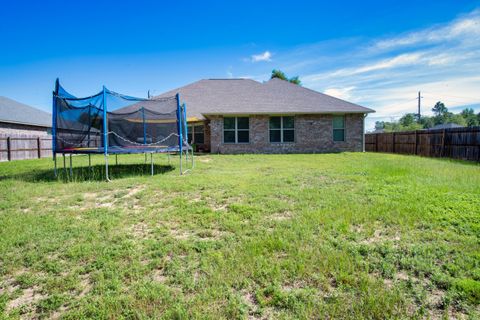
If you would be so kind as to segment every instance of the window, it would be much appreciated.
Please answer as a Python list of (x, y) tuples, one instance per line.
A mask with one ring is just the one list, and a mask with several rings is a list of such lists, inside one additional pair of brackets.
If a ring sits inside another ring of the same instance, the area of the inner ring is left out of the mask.
[(343, 116), (334, 116), (333, 119), (333, 140), (336, 141), (345, 141), (345, 117)]
[(249, 117), (224, 117), (224, 143), (249, 143)]
[(194, 143), (197, 144), (203, 144), (204, 142), (204, 126), (202, 125), (198, 125), (193, 127), (194, 131), (193, 130), (194, 139)]
[(276, 117), (270, 117), (269, 125), (270, 133), (270, 142), (294, 142), (295, 138), (294, 129), (294, 116), (278, 116)]
[(203, 144), (204, 142), (204, 126), (202, 125), (189, 125), (187, 135), (188, 133), (188, 140), (191, 145), (193, 143), (198, 144)]
[(188, 126), (187, 127), (187, 140), (189, 144), (192, 144), (193, 143), (192, 138), (193, 127), (190, 125)]

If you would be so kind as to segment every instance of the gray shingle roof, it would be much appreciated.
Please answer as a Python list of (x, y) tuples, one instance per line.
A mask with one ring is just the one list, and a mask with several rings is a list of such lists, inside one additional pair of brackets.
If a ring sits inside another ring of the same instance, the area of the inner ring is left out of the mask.
[(457, 128), (464, 127), (455, 123), (446, 123), (444, 124), (440, 124), (436, 125), (430, 129), (444, 129)]
[(324, 113), (370, 113), (375, 111), (319, 92), (278, 79), (272, 79), (267, 82), (262, 83), (249, 79), (204, 79), (164, 93), (160, 97), (171, 96), (178, 92), (181, 100), (187, 104), (188, 117), (195, 117), (202, 119), (207, 115), (234, 114), (301, 114)]
[(16, 101), (5, 97), (0, 96), (0, 122), (16, 123), (32, 125), (46, 127), (51, 127), (52, 121), (52, 117), (50, 113), (43, 111), (38, 109)]

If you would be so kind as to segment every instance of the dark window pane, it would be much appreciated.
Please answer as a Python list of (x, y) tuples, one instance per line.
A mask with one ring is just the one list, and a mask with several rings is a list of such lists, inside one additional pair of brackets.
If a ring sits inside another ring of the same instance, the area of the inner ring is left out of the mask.
[(333, 128), (336, 129), (343, 129), (344, 127), (344, 116), (334, 116), (333, 119)]
[(195, 126), (195, 133), (202, 132), (202, 134), (204, 130), (204, 126), (202, 125), (197, 125), (199, 126)]
[(194, 135), (195, 139), (195, 143), (198, 144), (203, 144), (204, 142), (204, 133), (202, 132), (198, 132), (197, 134), (196, 130)]
[(237, 120), (237, 125), (238, 129), (249, 129), (249, 118), (247, 117), (238, 117)]
[(235, 129), (235, 118), (231, 117), (224, 118), (224, 129)]
[(249, 141), (249, 131), (238, 131), (238, 143), (248, 143)]
[(227, 143), (235, 143), (235, 131), (224, 131), (224, 142)]
[(294, 128), (294, 117), (290, 116), (286, 117), (283, 117), (283, 128), (290, 128), (290, 129)]
[(334, 129), (333, 132), (333, 140), (336, 141), (344, 141), (345, 139), (344, 134), (344, 130), (342, 129)]
[(270, 129), (280, 129), (281, 125), (281, 117), (270, 117)]
[(188, 135), (187, 133), (188, 136), (187, 141), (190, 143), (192, 143), (192, 135), (191, 131), (188, 131)]
[(281, 131), (279, 130), (270, 130), (270, 142), (281, 142)]
[(284, 130), (283, 133), (283, 141), (286, 142), (294, 142), (294, 130)]

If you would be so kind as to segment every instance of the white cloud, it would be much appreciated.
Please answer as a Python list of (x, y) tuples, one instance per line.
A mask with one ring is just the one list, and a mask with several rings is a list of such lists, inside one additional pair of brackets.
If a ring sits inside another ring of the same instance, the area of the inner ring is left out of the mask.
[(468, 40), (466, 41), (473, 40), (472, 38), (476, 38), (477, 42), (480, 35), (480, 10), (476, 10), (469, 14), (457, 19), (448, 24), (414, 32), (412, 32), (393, 38), (380, 40), (375, 43), (374, 48), (384, 50), (390, 50), (413, 45), (422, 45), (438, 43), (455, 40), (459, 41)]
[(336, 88), (329, 88), (324, 91), (325, 94), (342, 99), (347, 100), (351, 99), (352, 96), (351, 93), (355, 88), (354, 86), (350, 86), (352, 87)]
[(260, 54), (252, 55), (251, 58), (251, 62), (258, 62), (267, 61), (265, 62), (271, 61), (271, 59), (272, 55), (270, 51), (266, 51)]

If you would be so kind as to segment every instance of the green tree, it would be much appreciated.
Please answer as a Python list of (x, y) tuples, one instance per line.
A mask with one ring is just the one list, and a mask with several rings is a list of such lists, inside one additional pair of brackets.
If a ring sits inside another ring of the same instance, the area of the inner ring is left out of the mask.
[(376, 121), (375, 124), (375, 130), (380, 130), (384, 129), (385, 125), (385, 122), (383, 121)]
[(289, 82), (297, 85), (301, 85), (301, 81), (299, 78), (299, 76), (288, 78), (284, 72), (280, 70), (274, 69), (273, 71), (272, 69), (271, 79), (276, 78), (286, 81), (290, 81)]
[(412, 113), (408, 113), (401, 117), (399, 121), (402, 126), (407, 127), (411, 126), (412, 125), (416, 122), (416, 115)]
[(466, 125), (470, 127), (479, 125), (479, 120), (477, 116), (472, 108), (467, 108), (463, 110), (462, 109), (461, 115), (465, 120), (466, 121)]
[(444, 123), (453, 123), (457, 124), (461, 126), (467, 126), (467, 122), (464, 117), (460, 114), (455, 114), (449, 113), (446, 118)]
[(288, 81), (288, 79), (285, 73), (280, 70), (274, 69), (273, 71), (272, 69), (271, 79), (276, 78), (283, 80)]
[(448, 123), (452, 115), (453, 114), (448, 111), (448, 109), (445, 105), (445, 104), (440, 101), (438, 101), (432, 109), (434, 113), (434, 118), (433, 116), (434, 123), (435, 125)]
[(421, 117), (418, 121), (419, 124), (425, 129), (431, 128), (435, 125), (434, 120), (432, 117), (428, 116), (421, 116)]
[(448, 110), (444, 103), (443, 103), (440, 101), (438, 101), (432, 109), (433, 113), (434, 111), (435, 116), (443, 116), (448, 113)]

